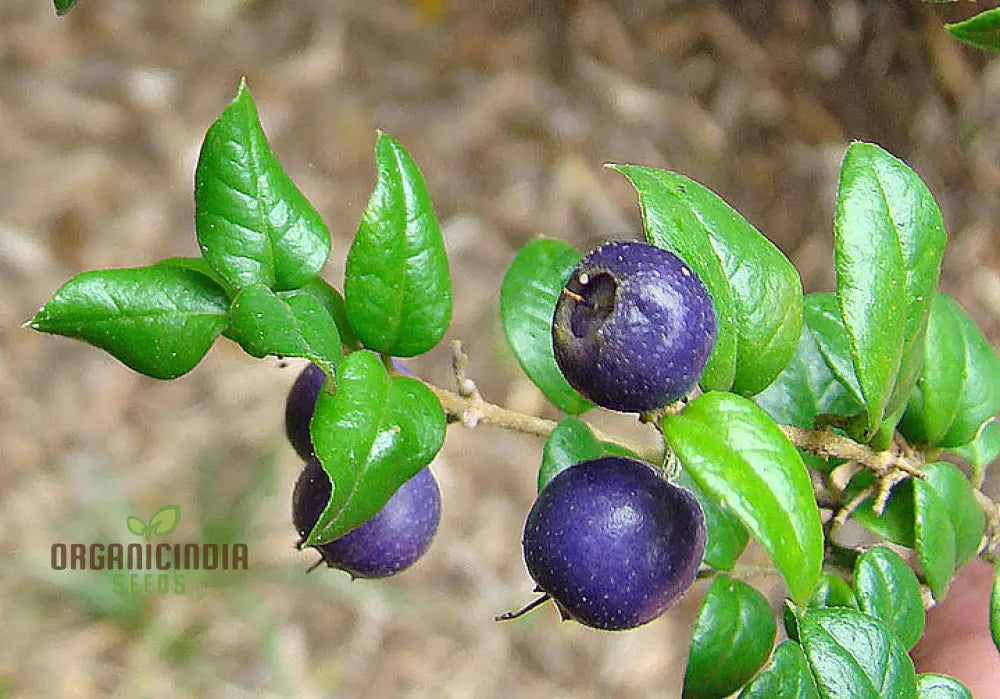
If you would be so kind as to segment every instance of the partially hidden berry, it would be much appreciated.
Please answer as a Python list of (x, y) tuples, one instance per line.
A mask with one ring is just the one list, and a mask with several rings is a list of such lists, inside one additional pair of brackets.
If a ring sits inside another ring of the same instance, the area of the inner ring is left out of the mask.
[[(394, 575), (411, 566), (427, 551), (439, 525), (441, 504), (439, 487), (429, 468), (424, 468), (403, 484), (374, 517), (337, 540), (315, 546), (328, 566), (346, 571), (356, 578), (382, 578)], [(330, 480), (317, 459), (313, 456), (306, 463), (296, 482), (293, 493), (293, 521), (302, 543), (314, 527), (330, 498), (331, 491)]]
[(552, 327), (552, 343), (557, 364), (568, 382), (580, 393), (602, 407), (623, 412), (646, 412), (673, 403), (689, 393), (700, 377), (716, 339), (716, 317), (712, 300), (703, 284), (680, 258), (663, 249), (641, 242), (615, 242), (599, 246), (586, 255), (570, 276), (556, 305)]
[(297, 377), (289, 392), (286, 403), (285, 422), (286, 436), (300, 457), (307, 460), (315, 454), (310, 431), (310, 423), (319, 394), (326, 379), (326, 374), (318, 365), (310, 362)]
[(650, 465), (633, 459), (612, 456), (581, 462), (559, 473), (542, 489), (527, 518), (523, 539), (524, 558), (529, 572), (540, 590), (556, 602), (563, 617), (600, 629), (619, 630), (637, 627), (656, 618), (693, 583), (704, 553), (706, 532), (701, 506), (690, 492), (663, 479)]

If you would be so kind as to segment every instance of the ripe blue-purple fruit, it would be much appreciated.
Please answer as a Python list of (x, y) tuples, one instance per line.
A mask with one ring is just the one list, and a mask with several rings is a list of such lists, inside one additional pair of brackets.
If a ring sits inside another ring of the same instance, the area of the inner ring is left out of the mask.
[(599, 629), (616, 630), (632, 628), (655, 619), (693, 583), (704, 553), (706, 533), (702, 508), (690, 492), (663, 479), (650, 465), (629, 458), (610, 456), (578, 463), (555, 476), (540, 493), (527, 518), (523, 539), (524, 558), (529, 572), (540, 590), (557, 603), (562, 616)]
[(286, 403), (285, 421), (286, 435), (295, 450), (305, 461), (315, 455), (310, 432), (310, 423), (319, 394), (326, 379), (326, 374), (317, 364), (310, 362), (299, 375), (290, 389)]
[(678, 256), (642, 242), (615, 242), (599, 246), (586, 255), (573, 272), (557, 302), (552, 324), (552, 340), (556, 362), (568, 382), (580, 393), (602, 407), (623, 412), (643, 412), (662, 407), (683, 398), (697, 384), (716, 339), (716, 317), (712, 300), (703, 284)]
[[(429, 468), (424, 468), (400, 487), (375, 517), (332, 542), (315, 546), (328, 566), (346, 571), (356, 578), (382, 578), (394, 575), (411, 566), (427, 551), (439, 525), (441, 503), (438, 485)], [(308, 460), (295, 485), (293, 493), (293, 521), (303, 543), (329, 501), (331, 490), (329, 478), (314, 456)]]

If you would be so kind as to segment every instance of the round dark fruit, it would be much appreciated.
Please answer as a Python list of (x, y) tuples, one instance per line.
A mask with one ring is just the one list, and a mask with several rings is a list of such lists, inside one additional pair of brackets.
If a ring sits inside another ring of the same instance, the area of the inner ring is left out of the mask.
[[(316, 546), (328, 566), (346, 571), (356, 578), (384, 578), (398, 573), (414, 564), (428, 549), (439, 525), (441, 501), (437, 482), (429, 468), (424, 468), (400, 487), (383, 508), (373, 518), (334, 541)], [(316, 458), (312, 457), (306, 463), (296, 482), (293, 493), (293, 522), (303, 542), (329, 501), (331, 490), (329, 478)]]
[(290, 390), (286, 401), (285, 424), (287, 438), (299, 455), (304, 459), (309, 459), (314, 453), (310, 430), (310, 423), (319, 394), (326, 379), (326, 374), (318, 365), (310, 362), (297, 377)]
[(540, 590), (556, 602), (563, 616), (598, 629), (619, 630), (637, 627), (656, 618), (693, 583), (704, 553), (706, 533), (702, 508), (690, 492), (663, 479), (651, 466), (636, 460), (612, 456), (581, 462), (559, 473), (542, 489), (527, 518), (523, 540), (524, 557), (529, 572)]
[(557, 302), (552, 324), (552, 339), (556, 362), (568, 382), (580, 393), (602, 407), (623, 412), (643, 412), (663, 407), (687, 395), (698, 382), (716, 339), (716, 316), (711, 297), (703, 284), (680, 258), (669, 252), (643, 242), (615, 242), (599, 246), (586, 255), (573, 272)]

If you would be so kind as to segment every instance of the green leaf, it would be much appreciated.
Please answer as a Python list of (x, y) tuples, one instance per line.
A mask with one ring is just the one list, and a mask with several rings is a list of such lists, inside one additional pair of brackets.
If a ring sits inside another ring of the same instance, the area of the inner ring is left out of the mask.
[(402, 358), (419, 355), (434, 347), (443, 337), (449, 325), (452, 311), (452, 290), (447, 259), (442, 236), (426, 186), (416, 164), (400, 144), (385, 134), (379, 134), (376, 148), (377, 182), (364, 212), (347, 258), (344, 287), (347, 316), (362, 342), (368, 348)]
[(927, 465), (923, 470), (928, 479), (924, 482), (936, 491), (945, 507), (955, 536), (955, 545), (956, 567), (961, 567), (978, 553), (982, 540), (986, 523), (984, 514), (978, 505), (971, 485), (965, 475), (955, 465), (945, 462), (938, 462)]
[(915, 544), (928, 586), (937, 602), (944, 601), (956, 564), (956, 538), (949, 514), (948, 506), (929, 483), (918, 479), (913, 479), (913, 486), (915, 521)]
[(313, 295), (303, 294), (280, 298), (264, 285), (253, 285), (243, 289), (233, 301), (231, 309), (232, 335), (251, 356), (262, 357), (269, 355), (304, 357), (316, 363), (330, 376), (334, 376), (342, 351), (340, 339), (335, 320)]
[(226, 282), (208, 263), (203, 257), (185, 257), (179, 256), (177, 257), (171, 257), (160, 260), (154, 266), (178, 267), (200, 273), (210, 279), (221, 288), (225, 290), (229, 298), (233, 298), (236, 293)]
[[(894, 488), (882, 515), (878, 517), (872, 510), (875, 496), (867, 497), (850, 517), (882, 538), (907, 548), (915, 548), (914, 529), (914, 504), (911, 480), (906, 480)], [(852, 478), (845, 492), (845, 499), (849, 501), (876, 481), (870, 471), (861, 470)]]
[(1000, 8), (993, 8), (981, 12), (961, 22), (944, 25), (946, 29), (956, 38), (981, 49), (995, 52), (1000, 51)]
[(701, 605), (695, 624), (684, 682), (683, 696), (687, 699), (709, 699), (728, 696), (745, 684), (766, 662), (775, 639), (776, 625), (767, 600), (762, 594), (747, 584), (720, 573), (712, 582)]
[(54, 0), (54, 4), (57, 16), (61, 16), (66, 14), (76, 5), (78, 0)]
[(884, 417), (905, 401), (917, 378), (922, 360), (921, 353), (929, 305), (937, 284), (946, 236), (940, 210), (926, 186), (909, 167), (877, 146), (864, 143), (852, 143), (842, 165), (834, 226), (838, 305), (847, 331), (850, 353), (867, 412), (867, 435), (873, 435)]
[(280, 292), (275, 295), (282, 299), (288, 299), (295, 296), (307, 295), (312, 297), (321, 304), (334, 319), (343, 345), (353, 351), (361, 348), (360, 342), (357, 337), (347, 318), (344, 300), (340, 293), (320, 277), (314, 277), (298, 289)]
[(212, 125), (205, 136), (195, 173), (195, 225), (202, 254), (216, 272), (237, 290), (249, 285), (261, 284), (278, 290), (298, 288), (322, 269), (330, 251), (330, 236), (320, 216), (283, 170), (268, 143), (259, 121), (255, 104), (243, 80), (235, 99)]
[[(831, 344), (844, 335), (831, 336), (827, 317), (823, 311), (822, 295), (812, 294), (805, 297), (805, 319), (798, 347), (790, 362), (769, 387), (754, 397), (754, 401), (768, 413), (777, 423), (812, 428), (819, 414), (851, 415), (861, 410), (861, 404), (835, 375), (827, 363), (826, 356), (832, 352)], [(826, 296), (835, 309), (835, 298), (828, 293)], [(822, 339), (826, 348), (825, 354), (816, 338)], [(844, 357), (850, 362), (846, 351)]]
[(995, 570), (990, 601), (990, 626), (992, 639), (996, 648), (1000, 653), (1000, 560), (995, 562)]
[(560, 472), (582, 461), (599, 458), (607, 453), (603, 445), (593, 435), (588, 425), (577, 417), (567, 417), (561, 421), (549, 436), (544, 446), (542, 462), (538, 476), (538, 491), (541, 492), (545, 485)]
[(126, 522), (128, 531), (137, 536), (145, 536), (146, 532), (146, 524), (144, 520), (134, 516), (128, 516)]
[(835, 296), (829, 293), (812, 293), (804, 299), (804, 309), (805, 323), (812, 333), (828, 369), (849, 394), (844, 400), (850, 405), (855, 405), (863, 412), (864, 398), (853, 367), (847, 333)]
[(186, 373), (196, 366), (228, 323), (228, 301), (225, 292), (204, 275), (177, 267), (154, 266), (146, 268), (95, 270), (83, 273), (66, 282), (28, 323), (32, 329), (82, 340), (105, 350), (134, 370), (155, 378), (171, 379)]
[(719, 502), (708, 496), (700, 489), (687, 471), (682, 471), (675, 483), (690, 491), (700, 503), (704, 516), (707, 534), (705, 552), (703, 558), (704, 562), (716, 570), (729, 570), (745, 549), (749, 539), (749, 533), (736, 517), (728, 511), (724, 503)]
[(973, 695), (962, 683), (955, 679), (944, 675), (929, 673), (917, 674), (917, 695), (919, 699), (973, 699)]
[(396, 490), (431, 461), (443, 443), (446, 426), (445, 417), (437, 397), (422, 382), (403, 376), (389, 376), (378, 356), (365, 350), (349, 354), (340, 364), (337, 390), (334, 396), (325, 391), (320, 392), (311, 426), (316, 453), (333, 484), (331, 499), (305, 543), (311, 546), (331, 541), (342, 536), (378, 513)]
[(800, 641), (822, 697), (829, 698), (875, 699), (885, 697), (904, 699), (916, 696), (916, 678), (912, 661), (898, 637), (881, 621), (856, 610), (840, 607), (805, 609), (799, 620)]
[(911, 396), (899, 428), (910, 441), (939, 447), (958, 447), (975, 439), (985, 421), (994, 418), (1000, 406), (1000, 361), (990, 344), (978, 329), (974, 322), (954, 300), (941, 292), (934, 296), (927, 330), (924, 367), (917, 386)]
[(979, 469), (994, 462), (1000, 454), (1000, 426), (995, 418), (983, 422), (975, 439), (967, 444), (950, 449), (955, 453), (969, 461), (974, 468)]
[(713, 299), (718, 320), (717, 342), (701, 379), (702, 390), (728, 390), (746, 396), (758, 393), (769, 385), (791, 359), (799, 340), (802, 321), (802, 287), (798, 273), (781, 251), (715, 193), (695, 181), (673, 172), (631, 165), (611, 165), (632, 183), (638, 194), (648, 242), (676, 253), (691, 267), (708, 289)]
[(815, 681), (809, 669), (805, 655), (800, 645), (792, 640), (785, 640), (775, 648), (770, 664), (749, 683), (739, 695), (740, 699), (774, 699), (779, 698), (820, 699)]
[(698, 397), (677, 414), (663, 417), (662, 428), (666, 439), (701, 490), (727, 507), (766, 549), (785, 580), (794, 600), (805, 604), (819, 579), (823, 553), (823, 537), (819, 513), (808, 472), (795, 448), (776, 424), (759, 408), (750, 401), (729, 393), (713, 392)]
[(165, 535), (170, 533), (178, 526), (180, 519), (180, 507), (176, 505), (168, 505), (160, 508), (150, 518), (146, 533), (147, 540), (156, 535)]
[(507, 271), (500, 290), (500, 307), (502, 324), (507, 342), (519, 364), (530, 379), (557, 407), (570, 414), (582, 414), (594, 406), (572, 388), (563, 376), (555, 360), (551, 332), (554, 310), (564, 285), (582, 257), (577, 250), (565, 242), (551, 239), (538, 238), (529, 242), (518, 252)]
[[(858, 608), (858, 602), (851, 588), (843, 579), (836, 575), (823, 572), (806, 606), (811, 607), (830, 607), (834, 606)], [(796, 606), (786, 602), (783, 612), (783, 622), (788, 636), (794, 640), (798, 640), (797, 618)]]
[(905, 647), (910, 650), (922, 636), (925, 622), (925, 614), (917, 577), (898, 554), (883, 546), (877, 546), (863, 553), (855, 563), (854, 584), (857, 600), (862, 611), (885, 622), (888, 627), (896, 633)]

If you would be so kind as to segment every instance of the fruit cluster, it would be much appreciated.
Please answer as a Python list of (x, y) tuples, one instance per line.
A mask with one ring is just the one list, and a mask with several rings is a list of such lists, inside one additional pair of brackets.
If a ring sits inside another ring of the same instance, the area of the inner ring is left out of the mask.
[[(702, 508), (690, 492), (668, 481), (648, 463), (622, 456), (606, 456), (577, 463), (555, 475), (542, 489), (527, 518), (523, 537), (524, 559), (542, 597), (525, 609), (552, 598), (563, 617), (589, 626), (613, 630), (632, 628), (654, 620), (693, 583), (705, 550), (706, 532)], [(560, 369), (575, 388), (605, 408), (631, 412), (655, 410), (681, 398), (692, 390), (714, 345), (716, 321), (711, 299), (701, 282), (677, 256), (644, 243), (622, 242), (603, 245), (590, 252), (572, 273), (557, 304), (552, 325), (553, 348)], [(326, 564), (364, 578), (387, 577), (408, 568), (428, 549), (440, 519), (440, 490), (427, 467), (403, 484), (375, 517), (336, 540), (316, 546)], [(314, 451), (309, 426), (327, 375), (313, 363), (305, 368), (290, 389), (286, 407), (286, 435), (305, 463), (293, 492), (293, 520), (303, 545), (330, 500), (331, 484)], [(497, 618), (514, 618), (520, 611)]]

